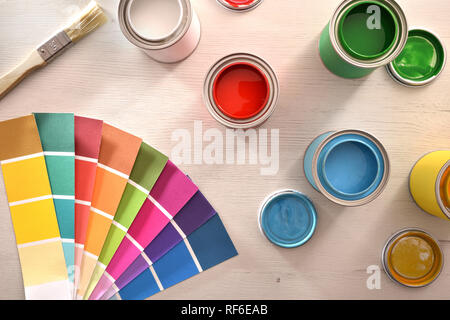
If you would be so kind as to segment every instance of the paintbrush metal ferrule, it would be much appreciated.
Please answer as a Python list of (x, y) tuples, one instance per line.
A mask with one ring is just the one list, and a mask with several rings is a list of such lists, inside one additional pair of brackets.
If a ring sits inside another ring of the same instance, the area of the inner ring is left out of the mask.
[(63, 30), (55, 35), (38, 47), (37, 51), (44, 61), (48, 63), (59, 55), (72, 45), (73, 43), (67, 34)]

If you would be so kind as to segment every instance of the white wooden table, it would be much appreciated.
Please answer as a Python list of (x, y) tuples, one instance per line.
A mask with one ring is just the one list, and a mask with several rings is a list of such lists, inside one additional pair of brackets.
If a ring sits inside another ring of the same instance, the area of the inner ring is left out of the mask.
[[(315, 299), (450, 298), (450, 223), (423, 213), (413, 202), (408, 191), (408, 174), (415, 161), (427, 151), (450, 148), (450, 73), (448, 69), (436, 83), (424, 89), (408, 89), (394, 83), (382, 68), (363, 80), (343, 80), (329, 73), (322, 65), (317, 52), (318, 37), (340, 0), (267, 0), (254, 11), (241, 14), (229, 12), (212, 0), (192, 0), (202, 24), (202, 37), (199, 47), (190, 58), (179, 64), (167, 65), (156, 63), (128, 42), (120, 31), (116, 15), (117, 0), (99, 1), (110, 17), (109, 23), (79, 43), (44, 69), (32, 75), (0, 102), (0, 121), (34, 112), (69, 112), (101, 119), (143, 138), (147, 142), (169, 155), (176, 144), (171, 138), (175, 129), (185, 128), (193, 134), (194, 120), (203, 120), (203, 129), (214, 128), (225, 131), (209, 114), (202, 100), (203, 79), (209, 66), (224, 55), (235, 52), (248, 52), (258, 54), (267, 60), (277, 72), (280, 82), (281, 94), (277, 110), (261, 128), (280, 129), (280, 169), (276, 176), (261, 176), (258, 165), (180, 165), (194, 180), (219, 213), (239, 252), (239, 256), (153, 297), (159, 299)], [(392, 174), (387, 188), (380, 198), (368, 205), (358, 208), (343, 208), (328, 201), (308, 184), (302, 170), (303, 153), (312, 139), (324, 131), (350, 128), (367, 130), (379, 138), (388, 150), (392, 164)], [(409, 226), (417, 226), (426, 229), (438, 238), (447, 257), (443, 272), (436, 283), (424, 289), (406, 289), (392, 282), (381, 272), (381, 290), (368, 290), (366, 267), (380, 264), (380, 254), (386, 238), (398, 229)], [(76, 7), (84, 5), (88, 1), (68, 0), (0, 0), (0, 74), (8, 70), (63, 23)], [(281, 188), (293, 188), (305, 193), (313, 200), (318, 210), (319, 222), (315, 235), (304, 247), (288, 250), (275, 247), (261, 235), (257, 225), (257, 209), (266, 195)], [(18, 256), (7, 202), (2, 182), (0, 189), (0, 299), (20, 299), (24, 297)], [(450, 45), (449, 15), (450, 3), (445, 0), (398, 0), (405, 10), (410, 25), (428, 27), (439, 34)]]

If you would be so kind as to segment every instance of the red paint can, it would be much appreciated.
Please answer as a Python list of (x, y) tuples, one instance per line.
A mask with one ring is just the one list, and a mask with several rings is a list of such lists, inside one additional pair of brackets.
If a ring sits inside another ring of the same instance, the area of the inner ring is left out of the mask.
[(236, 128), (249, 128), (259, 125), (268, 119), (275, 109), (279, 93), (279, 87), (277, 78), (272, 68), (262, 59), (254, 55), (242, 53), (237, 53), (222, 58), (211, 67), (206, 77), (204, 85), (204, 99), (208, 109), (212, 116), (219, 122), (226, 126)]

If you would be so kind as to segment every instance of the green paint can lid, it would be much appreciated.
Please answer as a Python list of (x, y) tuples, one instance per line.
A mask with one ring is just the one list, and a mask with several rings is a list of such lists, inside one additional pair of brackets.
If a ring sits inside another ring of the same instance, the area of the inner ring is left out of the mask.
[(410, 29), (408, 35), (408, 39), (404, 49), (397, 58), (387, 65), (388, 72), (395, 80), (404, 85), (412, 87), (424, 86), (435, 80), (441, 73), (444, 68), (446, 61), (446, 51), (439, 37), (431, 31), (423, 29)]

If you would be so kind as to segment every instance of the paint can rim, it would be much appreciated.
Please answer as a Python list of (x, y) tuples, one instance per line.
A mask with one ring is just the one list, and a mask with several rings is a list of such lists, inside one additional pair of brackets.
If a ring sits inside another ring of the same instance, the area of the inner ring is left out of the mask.
[(260, 5), (263, 1), (264, 0), (255, 0), (251, 3), (246, 5), (241, 5), (235, 6), (231, 5), (228, 1), (224, 0), (217, 0), (218, 3), (225, 8), (231, 11), (236, 12), (246, 12), (254, 9)]
[[(311, 199), (303, 193), (293, 189), (281, 189), (270, 194), (263, 200), (258, 211), (258, 217), (257, 215), (258, 222), (258, 226), (261, 233), (273, 244), (280, 247), (290, 249), (299, 247), (304, 245), (309, 242), (314, 234), (317, 227), (317, 222), (318, 218), (317, 215), (317, 211)], [(287, 194), (293, 194), (308, 203), (309, 208), (308, 212), (312, 218), (312, 223), (310, 229), (308, 233), (305, 237), (298, 241), (294, 243), (288, 245), (284, 245), (276, 242), (267, 235), (262, 226), (262, 215), (267, 205), (275, 198)]]
[[(365, 205), (379, 197), (387, 185), (390, 175), (390, 163), (388, 154), (382, 143), (373, 135), (365, 131), (360, 130), (346, 129), (348, 130), (334, 131), (320, 143), (314, 153), (312, 161), (312, 168), (311, 168), (313, 179), (318, 189), (318, 191), (334, 203), (346, 206), (353, 207)], [(317, 164), (320, 154), (323, 149), (329, 142), (338, 137), (346, 134), (355, 134), (364, 137), (374, 143), (382, 155), (384, 166), (384, 171), (380, 182), (375, 190), (365, 197), (357, 200), (346, 200), (338, 198), (329, 192), (322, 184), (319, 177)]]
[(450, 167), (450, 160), (448, 160), (443, 166), (440, 170), (436, 179), (435, 186), (435, 190), (437, 202), (438, 202), (439, 206), (444, 214), (449, 220), (450, 218), (450, 209), (445, 206), (440, 191), (440, 183), (442, 179), (444, 174)]
[[(277, 76), (271, 66), (263, 59), (255, 55), (247, 53), (233, 53), (221, 58), (210, 67), (205, 77), (203, 91), (203, 99), (209, 112), (215, 120), (225, 126), (237, 129), (246, 129), (258, 126), (265, 122), (272, 114), (275, 110), (277, 105), (279, 94), (279, 84)], [(230, 117), (223, 113), (217, 105), (214, 98), (213, 86), (216, 78), (223, 69), (232, 64), (241, 63), (247, 63), (258, 69), (258, 71), (262, 72), (269, 82), (268, 91), (269, 89), (269, 97), (266, 104), (259, 113), (254, 116), (249, 118), (239, 119)]]
[[(390, 280), (403, 286), (411, 288), (418, 288), (425, 287), (433, 283), (440, 275), (444, 267), (445, 260), (444, 258), (444, 254), (438, 239), (428, 232), (420, 228), (416, 227), (406, 227), (408, 228), (403, 228), (399, 230), (390, 236), (386, 242), (382, 250), (381, 259), (382, 265), (385, 272)], [(426, 235), (433, 240), (436, 244), (441, 256), (441, 265), (439, 270), (430, 282), (420, 285), (413, 285), (402, 282), (394, 278), (389, 269), (387, 260), (387, 255), (391, 244), (402, 235), (409, 232), (415, 232), (422, 233)]]
[(387, 53), (375, 59), (367, 60), (358, 59), (347, 53), (339, 40), (339, 23), (341, 18), (349, 7), (361, 3), (367, 2), (367, 0), (344, 0), (337, 8), (334, 12), (329, 24), (329, 30), (330, 40), (333, 48), (340, 57), (342, 59), (353, 66), (366, 69), (372, 69), (386, 65), (397, 57), (403, 49), (406, 43), (408, 33), (408, 29), (406, 17), (403, 11), (396, 1), (392, 0), (371, 0), (371, 2), (379, 2), (388, 7), (395, 15), (398, 22), (398, 28), (400, 29), (398, 33), (397, 41)]
[(442, 65), (438, 73), (425, 80), (420, 81), (416, 81), (403, 77), (395, 70), (394, 63), (395, 59), (390, 62), (386, 67), (387, 72), (391, 77), (394, 80), (398, 83), (407, 87), (413, 88), (426, 86), (430, 84), (439, 78), (445, 68), (447, 61), (447, 51), (445, 46), (441, 38), (438, 34), (431, 30), (426, 28), (418, 27), (414, 27), (408, 30), (408, 39), (409, 37), (409, 33), (416, 31), (421, 31), (429, 34), (437, 40), (440, 44), (442, 48), (443, 52)]
[(122, 32), (129, 41), (136, 46), (144, 50), (161, 50), (172, 46), (183, 38), (190, 28), (194, 15), (192, 6), (189, 0), (178, 0), (182, 5), (182, 15), (181, 20), (176, 31), (172, 33), (167, 37), (152, 41), (141, 36), (135, 31), (134, 31), (128, 18), (129, 3), (134, 0), (120, 0), (118, 8), (118, 15), (120, 28)]

